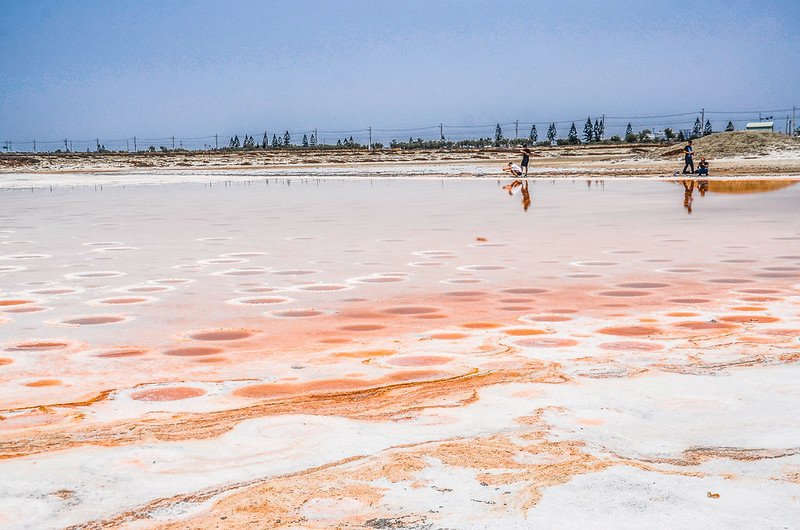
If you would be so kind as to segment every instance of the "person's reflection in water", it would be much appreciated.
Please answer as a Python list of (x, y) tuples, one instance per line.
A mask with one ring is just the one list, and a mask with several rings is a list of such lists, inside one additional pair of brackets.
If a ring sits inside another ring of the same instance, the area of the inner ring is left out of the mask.
[(686, 209), (688, 214), (692, 214), (693, 190), (694, 192), (695, 180), (683, 180), (682, 182), (685, 191), (684, 196), (684, 200), (683, 204)]
[(518, 190), (521, 192), (522, 198), (522, 203), (524, 211), (527, 211), (531, 204), (531, 200), (527, 180), (514, 180), (513, 182), (507, 185), (502, 188), (508, 192), (509, 196), (513, 196)]
[(523, 181), (519, 180), (514, 180), (513, 182), (507, 185), (503, 186), (503, 189), (507, 191), (509, 195), (510, 196), (511, 196), (516, 192), (516, 188), (521, 186)]
[(698, 183), (698, 191), (700, 192), (700, 196), (703, 197), (708, 190), (709, 182), (708, 180), (698, 180), (697, 185)]
[(531, 200), (529, 191), (528, 186), (528, 182), (526, 179), (522, 184), (521, 188), (523, 209), (526, 213), (531, 204)]

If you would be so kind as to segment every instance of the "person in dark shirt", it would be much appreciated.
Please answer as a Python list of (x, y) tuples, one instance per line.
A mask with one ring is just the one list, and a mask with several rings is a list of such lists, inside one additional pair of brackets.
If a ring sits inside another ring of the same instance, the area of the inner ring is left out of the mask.
[(701, 157), (701, 160), (698, 166), (697, 174), (699, 175), (708, 176), (709, 172), (709, 165), (705, 158), (706, 157)]
[(528, 174), (528, 168), (529, 158), (531, 154), (531, 150), (529, 148), (526, 142), (521, 149), (522, 157), (521, 166), (523, 170), (523, 174), (526, 178)]
[(684, 148), (684, 153), (685, 165), (683, 169), (683, 173), (686, 174), (687, 172), (687, 168), (691, 168), (691, 171), (688, 172), (694, 174), (693, 152), (692, 141), (693, 140), (689, 140), (687, 144)]

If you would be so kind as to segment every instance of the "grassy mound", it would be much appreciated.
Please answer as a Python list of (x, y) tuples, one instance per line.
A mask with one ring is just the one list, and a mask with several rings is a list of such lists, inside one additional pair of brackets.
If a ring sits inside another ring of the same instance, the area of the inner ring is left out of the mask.
[[(717, 158), (742, 157), (756, 157), (791, 152), (800, 153), (800, 138), (785, 135), (773, 132), (735, 131), (731, 132), (716, 133), (694, 140), (693, 144), (696, 162), (703, 156), (710, 159)], [(655, 155), (660, 158), (672, 158), (682, 156), (684, 143), (661, 149)]]

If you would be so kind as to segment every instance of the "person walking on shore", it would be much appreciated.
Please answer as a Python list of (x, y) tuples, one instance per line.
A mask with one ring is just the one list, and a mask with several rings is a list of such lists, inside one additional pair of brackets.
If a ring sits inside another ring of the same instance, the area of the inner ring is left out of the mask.
[(687, 174), (687, 168), (690, 168), (692, 170), (688, 173), (694, 173), (693, 153), (692, 140), (689, 140), (687, 144), (684, 148), (684, 155), (685, 165), (683, 169), (683, 174)]

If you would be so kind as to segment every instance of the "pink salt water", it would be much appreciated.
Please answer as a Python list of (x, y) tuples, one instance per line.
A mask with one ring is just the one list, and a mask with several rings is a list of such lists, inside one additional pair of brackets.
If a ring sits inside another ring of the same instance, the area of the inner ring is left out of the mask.
[[(734, 520), (741, 506), (765, 515), (762, 527), (787, 523), (772, 506), (798, 499), (796, 411), (800, 280), (800, 187), (794, 182), (715, 182), (686, 209), (681, 183), (662, 181), (531, 180), (528, 211), (495, 180), (282, 180), (255, 177), (247, 183), (193, 183), (140, 186), (132, 185), (0, 190), (0, 492), (14, 503), (0, 506), (9, 527), (118, 526), (128, 521), (188, 523), (186, 518), (240, 514), (267, 504), (259, 480), (285, 492), (282, 521), (303, 521), (300, 506), (327, 506), (321, 528), (412, 514), (424, 525), (472, 527), (490, 519), (500, 528), (523, 527), (569, 497), (592, 503), (602, 513), (617, 508), (599, 492), (652, 490), (631, 503), (670, 497), (691, 513), (705, 514), (706, 488), (726, 489), (716, 507)], [(1, 245), (10, 238), (29, 241), (23, 253)], [(329, 495), (326, 488), (343, 477), (353, 486)], [(770, 488), (770, 496), (746, 495), (754, 488)]]

